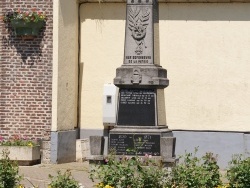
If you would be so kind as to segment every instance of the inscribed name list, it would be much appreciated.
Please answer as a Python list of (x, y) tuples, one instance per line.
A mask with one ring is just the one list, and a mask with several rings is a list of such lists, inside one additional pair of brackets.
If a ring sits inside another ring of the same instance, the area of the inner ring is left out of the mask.
[(156, 118), (155, 105), (156, 93), (154, 89), (120, 89), (119, 92), (119, 99), (118, 114), (117, 125), (123, 125), (150, 126), (155, 126), (156, 124)]

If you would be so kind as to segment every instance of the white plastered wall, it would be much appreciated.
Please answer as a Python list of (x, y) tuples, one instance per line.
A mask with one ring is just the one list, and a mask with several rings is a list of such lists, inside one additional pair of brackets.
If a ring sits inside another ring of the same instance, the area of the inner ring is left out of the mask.
[(80, 127), (83, 129), (102, 129), (103, 125), (102, 121), (103, 87), (105, 83), (113, 83), (113, 79), (115, 76), (115, 70), (122, 64), (123, 58), (124, 40), (125, 32), (124, 28), (125, 22), (124, 18), (125, 14), (125, 4), (103, 3), (100, 4), (96, 3), (86, 3), (81, 5), (80, 9), (81, 15), (81, 52), (80, 63), (81, 71), (80, 80), (81, 84), (80, 91)]
[(52, 102), (52, 126), (51, 130), (53, 131), (72, 130), (77, 124), (77, 107), (78, 85), (78, 2), (75, 0), (54, 0), (53, 3), (53, 79)]
[(248, 49), (250, 48), (250, 3), (214, 3), (204, 4), (162, 4), (160, 9), (161, 17), (160, 32), (161, 64), (168, 69), (168, 76), (170, 80), (170, 86), (165, 90), (166, 96), (166, 108), (167, 120), (170, 127), (174, 129), (216, 130), (231, 131), (250, 131), (249, 125), (250, 109), (250, 54)]
[[(168, 77), (171, 85), (165, 89), (165, 99), (167, 123), (170, 129), (201, 130), (244, 131), (249, 131), (248, 125), (250, 114), (250, 52), (250, 4), (244, 3), (160, 3), (160, 64), (168, 70)], [(81, 52), (80, 65), (81, 69), (80, 80), (80, 129), (102, 129), (102, 102), (103, 84), (112, 83), (115, 76), (115, 69), (123, 64), (123, 59), (125, 28), (125, 3), (84, 3), (80, 7), (81, 17)]]

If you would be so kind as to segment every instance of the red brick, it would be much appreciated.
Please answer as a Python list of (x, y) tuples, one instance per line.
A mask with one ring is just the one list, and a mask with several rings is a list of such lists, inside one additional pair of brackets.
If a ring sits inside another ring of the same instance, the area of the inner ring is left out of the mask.
[[(53, 0), (17, 0), (13, 1), (7, 0), (0, 0), (0, 10), (4, 13), (8, 10), (12, 10), (20, 7), (24, 10), (28, 10), (31, 8), (36, 7), (40, 10), (48, 13), (48, 19), (44, 31), (44, 36), (40, 35), (32, 40), (24, 40), (13, 35), (12, 30), (4, 23), (0, 22), (0, 30), (1, 34), (0, 41), (1, 46), (0, 47), (0, 75), (1, 79), (0, 88), (1, 93), (0, 97), (1, 135), (7, 138), (13, 134), (20, 134), (24, 136), (29, 136), (38, 139), (42, 139), (50, 133), (51, 125), (51, 113), (52, 91), (52, 42), (53, 44), (52, 37), (53, 21), (52, 17), (53, 7)], [(44, 119), (41, 117), (47, 117)]]

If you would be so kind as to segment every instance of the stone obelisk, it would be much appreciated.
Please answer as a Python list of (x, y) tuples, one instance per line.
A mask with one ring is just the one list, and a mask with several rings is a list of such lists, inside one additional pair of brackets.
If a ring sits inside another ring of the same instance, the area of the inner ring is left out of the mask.
[[(117, 68), (114, 83), (119, 89), (117, 117), (116, 126), (110, 131), (109, 138), (109, 149), (115, 150), (117, 155), (143, 155), (148, 154), (160, 159), (166, 163), (174, 161), (175, 139), (171, 131), (166, 124), (164, 90), (168, 86), (169, 82), (167, 78), (167, 70), (161, 67), (159, 61), (160, 57), (159, 44), (159, 21), (158, 2), (155, 0), (127, 0), (126, 15), (126, 30), (124, 56), (124, 61), (121, 67)], [(127, 152), (131, 148), (136, 148), (136, 153)]]

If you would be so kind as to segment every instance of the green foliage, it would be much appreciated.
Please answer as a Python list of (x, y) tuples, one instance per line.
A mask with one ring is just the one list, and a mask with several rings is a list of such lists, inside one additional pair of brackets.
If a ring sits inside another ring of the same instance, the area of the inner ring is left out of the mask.
[(80, 187), (78, 183), (72, 176), (70, 171), (69, 170), (65, 171), (62, 175), (61, 171), (58, 171), (58, 175), (57, 176), (53, 176), (49, 175), (50, 180), (51, 178), (51, 183), (48, 185), (52, 188), (78, 188)]
[(3, 150), (2, 154), (2, 158), (0, 161), (0, 188), (12, 188), (16, 187), (19, 182), (20, 182), (21, 178), (22, 177), (18, 175), (19, 168), (16, 162), (10, 160), (9, 155), (9, 151), (7, 150)]
[(168, 172), (159, 165), (152, 160), (147, 156), (142, 158), (138, 157), (123, 157), (119, 159), (115, 159), (115, 158), (112, 154), (107, 160), (107, 164), (103, 164), (98, 166), (99, 167), (93, 168), (90, 172), (90, 178), (93, 180), (97, 179), (101, 182), (96, 187), (102, 188), (106, 187), (125, 188), (129, 187), (130, 188), (162, 188), (166, 183), (168, 176)]
[(112, 188), (182, 188), (204, 188), (227, 187), (222, 185), (220, 178), (219, 167), (216, 159), (212, 153), (207, 153), (200, 158), (196, 157), (197, 149), (196, 147), (194, 154), (190, 153), (186, 153), (185, 155), (180, 158), (180, 163), (176, 166), (169, 170), (156, 163), (155, 161), (151, 160), (151, 156), (146, 155), (145, 157), (123, 157), (118, 160), (112, 155), (107, 159), (107, 164), (103, 165), (99, 165), (98, 167), (92, 169), (90, 173), (90, 177), (94, 182), (94, 179), (98, 179), (101, 182), (96, 186), (99, 188), (104, 188), (108, 186)]
[(217, 164), (216, 158), (214, 157), (212, 153), (207, 153), (201, 158), (196, 157), (197, 149), (196, 147), (194, 154), (190, 153), (187, 153), (179, 159), (183, 161), (182, 162), (172, 169), (171, 175), (171, 179), (172, 178), (170, 182), (169, 187), (184, 188), (213, 188), (218, 186), (222, 184), (220, 177), (219, 168)]
[(232, 188), (250, 188), (250, 158), (242, 159), (244, 158), (240, 155), (235, 155), (229, 163), (229, 168), (227, 171), (226, 177), (228, 178), (229, 182), (229, 187)]

